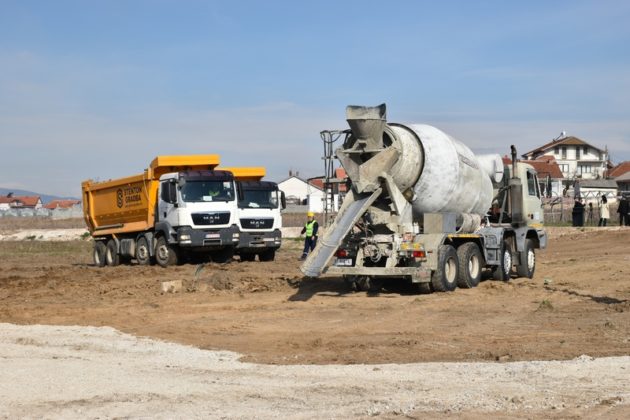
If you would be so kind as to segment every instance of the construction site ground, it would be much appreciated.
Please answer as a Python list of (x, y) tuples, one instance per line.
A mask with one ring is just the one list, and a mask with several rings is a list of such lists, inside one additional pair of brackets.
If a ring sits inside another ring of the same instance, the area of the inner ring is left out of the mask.
[[(535, 279), (516, 278), (506, 283), (487, 279), (474, 289), (458, 289), (453, 293), (414, 294), (404, 282), (388, 282), (380, 293), (351, 292), (341, 278), (304, 279), (299, 270), (300, 240), (285, 240), (274, 262), (240, 262), (237, 258), (229, 264), (182, 265), (165, 269), (158, 266), (125, 265), (100, 268), (92, 265), (90, 240), (52, 242), (36, 240), (0, 241), (0, 333), (3, 345), (21, 345), (25, 352), (39, 341), (26, 329), (16, 334), (8, 324), (31, 325), (111, 327), (128, 335), (193, 346), (199, 349), (235, 352), (234, 360), (263, 366), (276, 365), (332, 365), (344, 370), (349, 365), (367, 365), (370, 372), (390, 366), (404, 373), (404, 364), (427, 362), (464, 362), (461, 376), (443, 376), (455, 385), (480, 366), (506, 366), (513, 362), (587, 360), (630, 355), (630, 228), (609, 227), (605, 228), (549, 228), (549, 248), (538, 253)], [(351, 403), (340, 404), (338, 414), (296, 408), (297, 412), (277, 412), (283, 416), (370, 416), (376, 414), (391, 416), (448, 416), (454, 412), (474, 418), (490, 411), (507, 417), (536, 415), (626, 417), (630, 414), (630, 358), (614, 357), (606, 373), (610, 381), (617, 374), (628, 379), (602, 385), (602, 394), (587, 394), (586, 389), (598, 390), (597, 379), (585, 375), (569, 378), (557, 386), (567, 387), (566, 398), (527, 406), (535, 398), (515, 391), (506, 392), (504, 404), (449, 406), (446, 401), (386, 410), (375, 402), (372, 409), (348, 411)], [(184, 289), (178, 293), (161, 293), (161, 281), (181, 280)], [(79, 413), (98, 415), (135, 415), (127, 411), (90, 411), (88, 402)], [(333, 394), (358, 393), (356, 385), (340, 386)], [(0, 415), (24, 414), (17, 402)], [(471, 388), (498, 381), (481, 375)], [(15, 233), (15, 228), (3, 224), (0, 233)], [(42, 413), (50, 413), (50, 406), (38, 401)], [(296, 366), (286, 366), (287, 372), (295, 372)], [(58, 407), (52, 413), (69, 414)], [(252, 410), (252, 418), (265, 412)], [(97, 406), (108, 406), (101, 401), (92, 401)]]

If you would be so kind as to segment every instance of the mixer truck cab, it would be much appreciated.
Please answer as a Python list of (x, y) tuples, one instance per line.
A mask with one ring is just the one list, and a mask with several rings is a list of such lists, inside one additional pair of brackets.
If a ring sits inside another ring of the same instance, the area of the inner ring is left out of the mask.
[(512, 146), (512, 165), (505, 165), (500, 155), (475, 155), (467, 146), (435, 127), (419, 124), (393, 124), (386, 121), (386, 108), (383, 104), (376, 107), (348, 106), (345, 114), (350, 128), (342, 145), (334, 152), (353, 183), (334, 221), (321, 236), (317, 246), (300, 268), (306, 276), (317, 277), (325, 273), (341, 275), (352, 286), (361, 290), (377, 288), (388, 278), (405, 278), (420, 293), (453, 291), (456, 287), (469, 288), (477, 286), (484, 270), (490, 271), (495, 279), (506, 281), (515, 276), (533, 278), (537, 258), (534, 250), (546, 248), (547, 236), (543, 227), (543, 213), (536, 173), (533, 167), (516, 160), (516, 149)]
[(276, 183), (262, 180), (265, 175), (265, 168), (245, 168), (231, 167), (222, 169), (231, 172), (236, 180), (238, 201), (238, 215), (236, 220), (240, 233), (239, 241), (236, 248), (236, 252), (240, 257), (242, 261), (254, 261), (257, 255), (260, 261), (273, 261), (275, 257), (275, 252), (281, 245), (281, 231), (282, 223), (281, 210), (287, 206), (284, 193), (280, 191)]

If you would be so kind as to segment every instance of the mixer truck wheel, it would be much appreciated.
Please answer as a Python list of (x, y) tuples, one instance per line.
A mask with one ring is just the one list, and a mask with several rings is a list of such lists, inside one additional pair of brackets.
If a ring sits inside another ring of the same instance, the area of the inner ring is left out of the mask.
[(139, 265), (151, 265), (151, 260), (150, 251), (147, 239), (145, 237), (141, 237), (137, 242), (136, 249), (136, 259)]
[(106, 246), (106, 261), (108, 266), (116, 266), (120, 264), (120, 257), (118, 253), (117, 246), (115, 240), (110, 239)]
[(453, 291), (457, 287), (458, 271), (458, 260), (457, 253), (454, 247), (450, 245), (441, 245), (438, 249), (438, 265), (437, 270), (431, 275), (431, 284), (434, 291), (441, 292)]
[(474, 242), (468, 242), (458, 247), (457, 252), (458, 260), (459, 262), (457, 282), (458, 287), (463, 288), (471, 288), (475, 287), (479, 284), (483, 265), (483, 259), (479, 248)]
[(513, 262), (512, 257), (511, 249), (509, 243), (504, 240), (501, 248), (500, 259), (499, 257), (500, 262), (498, 266), (496, 266), (493, 272), (493, 278), (496, 280), (509, 281)]
[(519, 259), (519, 264), (517, 264), (517, 273), (520, 277), (533, 278), (535, 270), (536, 258), (534, 248), (534, 242), (530, 239), (525, 240), (525, 247), (524, 251), (520, 252)]
[(158, 264), (163, 267), (166, 267), (170, 265), (176, 265), (179, 259), (176, 249), (169, 245), (165, 237), (162, 236), (157, 239), (155, 257)]
[(106, 264), (106, 257), (107, 247), (103, 241), (95, 241), (94, 245), (93, 254), (93, 260), (95, 265), (99, 267), (104, 267)]

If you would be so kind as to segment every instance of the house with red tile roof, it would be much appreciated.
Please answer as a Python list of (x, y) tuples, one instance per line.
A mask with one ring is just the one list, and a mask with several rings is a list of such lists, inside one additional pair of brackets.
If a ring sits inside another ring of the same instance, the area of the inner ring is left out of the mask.
[(10, 192), (7, 196), (0, 196), (0, 210), (19, 209), (37, 209), (42, 208), (42, 202), (40, 196), (15, 196)]
[(609, 167), (608, 153), (606, 149), (602, 149), (574, 136), (569, 136), (553, 140), (522, 155), (525, 160), (539, 160), (553, 157), (556, 161), (565, 180), (566, 185), (571, 184), (577, 179), (597, 179), (604, 178)]
[(611, 178), (615, 179), (629, 172), (630, 172), (630, 161), (624, 161), (610, 169), (608, 172), (608, 177)]
[(68, 209), (79, 206), (82, 202), (79, 200), (53, 200), (43, 206), (45, 207), (44, 208), (52, 210), (59, 209)]

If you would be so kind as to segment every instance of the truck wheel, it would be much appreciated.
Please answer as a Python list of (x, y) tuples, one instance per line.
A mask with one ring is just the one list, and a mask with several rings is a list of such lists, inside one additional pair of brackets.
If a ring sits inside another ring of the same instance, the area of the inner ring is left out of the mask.
[(274, 261), (275, 257), (275, 249), (269, 249), (259, 254), (259, 260), (263, 262), (265, 262)]
[(255, 260), (256, 254), (250, 253), (246, 253), (244, 254), (240, 254), (240, 257), (241, 261), (248, 262), (256, 261)]
[(493, 275), (494, 280), (509, 281), (513, 262), (512, 257), (510, 246), (507, 241), (503, 241), (501, 249), (499, 261), (499, 265), (493, 270)]
[(146, 237), (142, 236), (137, 242), (136, 249), (136, 259), (139, 265), (150, 265), (151, 263), (150, 249)]
[(95, 241), (94, 245), (93, 254), (93, 260), (95, 265), (99, 267), (104, 267), (106, 264), (106, 257), (107, 247), (103, 241)]
[(434, 291), (443, 292), (452, 291), (457, 287), (458, 269), (458, 262), (457, 253), (452, 245), (441, 245), (438, 249), (438, 265), (437, 270), (431, 275), (431, 284)]
[(226, 263), (230, 261), (231, 261), (234, 255), (234, 248), (232, 247), (227, 247), (225, 248), (220, 250), (213, 253), (212, 254), (212, 261), (216, 263)]
[(176, 265), (179, 259), (176, 249), (168, 244), (166, 239), (163, 235), (157, 239), (155, 257), (158, 264), (163, 267), (166, 267), (170, 265)]
[(117, 251), (117, 247), (116, 243), (114, 239), (110, 239), (106, 246), (106, 262), (108, 266), (115, 266), (119, 265), (120, 261), (119, 255)]
[(520, 277), (533, 278), (535, 270), (536, 259), (533, 240), (527, 239), (525, 242), (525, 247), (524, 251), (520, 252), (519, 259), (519, 264), (517, 264), (517, 273)]
[(412, 287), (415, 292), (419, 294), (431, 294), (433, 291), (431, 287), (431, 283), (425, 282), (421, 283), (412, 283)]
[(457, 255), (459, 263), (457, 282), (458, 287), (463, 288), (472, 288), (477, 286), (480, 282), (483, 263), (482, 264), (483, 259), (479, 248), (474, 242), (469, 242), (461, 245), (457, 250)]

